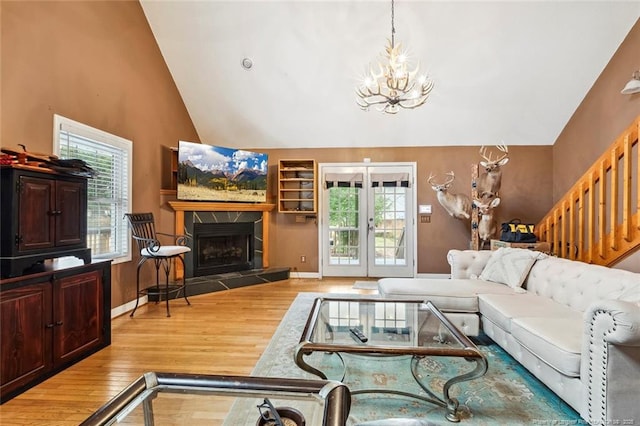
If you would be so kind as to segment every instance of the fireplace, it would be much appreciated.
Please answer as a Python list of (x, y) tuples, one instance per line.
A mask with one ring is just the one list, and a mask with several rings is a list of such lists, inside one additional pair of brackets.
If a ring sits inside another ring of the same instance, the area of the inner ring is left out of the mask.
[[(268, 260), (268, 234), (269, 214), (275, 206), (271, 204), (225, 203), (196, 202), (176, 201), (168, 201), (167, 203), (175, 213), (175, 225), (176, 233), (190, 236), (186, 242), (192, 250), (184, 254), (184, 270), (180, 262), (176, 263), (176, 276), (183, 276), (188, 279), (195, 277), (193, 267), (195, 263), (194, 229), (196, 224), (217, 224), (226, 226), (232, 224), (251, 224), (253, 228), (253, 244), (251, 258), (254, 272), (269, 267)], [(239, 275), (252, 272), (248, 270)]]
[(254, 238), (254, 224), (250, 222), (240, 223), (195, 223), (193, 231), (193, 277), (199, 276), (219, 274), (252, 269), (254, 268), (255, 251)]

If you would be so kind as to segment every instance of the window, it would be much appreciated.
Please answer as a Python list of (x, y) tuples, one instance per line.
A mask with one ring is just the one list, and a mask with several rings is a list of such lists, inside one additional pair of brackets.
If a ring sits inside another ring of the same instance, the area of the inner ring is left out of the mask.
[(122, 262), (131, 260), (130, 240), (128, 227), (123, 214), (130, 212), (132, 165), (132, 142), (122, 138), (74, 121), (58, 115), (54, 115), (54, 153), (64, 159), (81, 159), (97, 172), (97, 176), (88, 180), (87, 243), (94, 259), (112, 259), (114, 263)]

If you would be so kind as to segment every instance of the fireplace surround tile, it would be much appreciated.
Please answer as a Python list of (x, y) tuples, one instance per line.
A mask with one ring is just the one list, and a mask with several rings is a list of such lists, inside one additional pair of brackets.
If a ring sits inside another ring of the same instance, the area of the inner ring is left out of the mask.
[[(194, 237), (194, 223), (214, 223), (218, 224), (225, 223), (254, 223), (254, 240), (253, 244), (254, 250), (253, 265), (254, 269), (261, 269), (263, 266), (263, 228), (262, 224), (263, 216), (261, 212), (245, 211), (184, 211), (184, 233), (190, 237)], [(186, 253), (184, 258), (185, 262), (185, 278), (194, 278), (194, 262), (195, 250), (191, 246), (192, 252)], [(191, 238), (189, 244), (193, 245), (193, 238)]]

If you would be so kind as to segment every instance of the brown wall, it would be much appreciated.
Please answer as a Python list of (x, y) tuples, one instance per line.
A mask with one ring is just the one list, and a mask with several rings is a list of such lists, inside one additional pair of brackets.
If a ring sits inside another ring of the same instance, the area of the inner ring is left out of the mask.
[(640, 94), (624, 95), (620, 93), (634, 71), (640, 69), (640, 20), (638, 20), (577, 109), (561, 133), (553, 146), (553, 201), (559, 200), (594, 162), (633, 121), (640, 113)]
[[(372, 162), (417, 162), (417, 204), (432, 204), (431, 223), (417, 223), (417, 273), (448, 273), (450, 269), (446, 261), (446, 253), (450, 248), (469, 249), (470, 231), (470, 222), (451, 218), (438, 203), (435, 193), (427, 183), (428, 173), (440, 174), (453, 170), (456, 177), (452, 192), (471, 194), (471, 167), (480, 160), (479, 147), (403, 147), (399, 148), (351, 149), (302, 149), (268, 150), (270, 166), (270, 195), (275, 195), (277, 191), (277, 173), (276, 164), (279, 159), (315, 159), (318, 163), (333, 162), (362, 162), (364, 158), (370, 158)], [(497, 209), (497, 221), (519, 218), (524, 221), (538, 221), (551, 207), (551, 146), (531, 147), (509, 147), (510, 162), (504, 167), (501, 194), (502, 203)], [(285, 214), (273, 214), (271, 256), (272, 266), (285, 266), (294, 267), (301, 272), (318, 272), (318, 229), (315, 221), (309, 220), (305, 223), (295, 223), (295, 215)], [(307, 263), (300, 263), (301, 254), (307, 257)]]
[[(160, 214), (159, 193), (166, 172), (163, 161), (167, 147), (176, 145), (177, 139), (200, 140), (158, 48), (139, 3), (131, 1), (33, 2), (32, 1), (0, 1), (1, 30), (1, 146), (13, 148), (24, 143), (31, 152), (52, 153), (53, 113), (61, 115), (133, 141), (133, 211), (146, 210)], [(135, 261), (113, 266), (113, 307), (135, 298)], [(161, 223), (159, 227), (171, 230), (174, 225)], [(148, 280), (152, 271), (145, 271)]]

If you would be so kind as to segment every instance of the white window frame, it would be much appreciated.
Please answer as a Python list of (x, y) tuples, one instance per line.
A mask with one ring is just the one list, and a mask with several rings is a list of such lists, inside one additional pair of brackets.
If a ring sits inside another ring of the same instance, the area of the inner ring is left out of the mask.
[[(132, 195), (132, 168), (133, 158), (132, 141), (92, 127), (59, 115), (54, 114), (53, 145), (53, 150), (54, 154), (60, 156), (61, 146), (61, 132), (67, 132), (92, 141), (98, 144), (103, 144), (116, 149), (124, 153), (126, 164), (126, 175), (122, 180), (121, 184), (123, 187), (121, 199), (123, 204), (121, 208), (122, 213), (131, 213)], [(116, 254), (104, 255), (96, 254), (92, 252), (92, 259), (111, 259), (113, 264), (130, 261), (132, 259), (130, 231), (123, 215), (118, 215), (122, 217), (113, 217), (114, 225), (122, 236), (122, 238), (115, 236), (119, 239), (118, 248)], [(91, 217), (87, 217), (87, 223), (90, 224)], [(87, 160), (87, 164), (91, 167), (91, 162)]]

